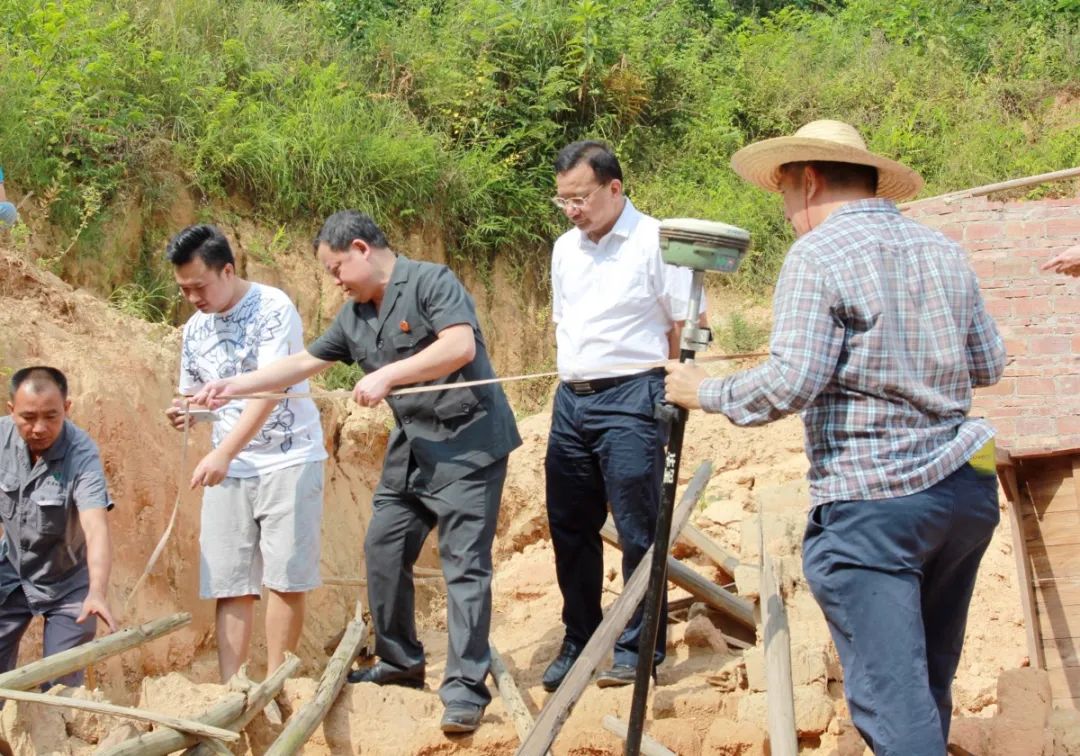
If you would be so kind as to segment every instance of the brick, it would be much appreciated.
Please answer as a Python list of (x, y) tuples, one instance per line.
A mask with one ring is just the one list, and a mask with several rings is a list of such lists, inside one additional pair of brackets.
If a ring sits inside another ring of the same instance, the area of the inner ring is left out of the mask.
[(1013, 356), (1022, 356), (1028, 354), (1028, 346), (1026, 338), (1005, 338), (1004, 341), (1006, 349), (1008, 355)]
[(1055, 392), (1055, 382), (1053, 378), (1033, 377), (1026, 377), (1017, 379), (1017, 387), (1016, 394), (1022, 396), (1052, 396)]
[(997, 276), (1015, 278), (1021, 276), (1030, 276), (1033, 272), (1035, 268), (1031, 259), (1020, 257), (1015, 257), (1004, 260), (996, 261), (994, 265), (994, 275)]
[(1057, 426), (1059, 434), (1080, 434), (1080, 416), (1073, 415), (1071, 416), (1065, 416), (1057, 418)]
[(997, 431), (1003, 442), (1016, 436), (1016, 418), (996, 418), (993, 413), (989, 413), (988, 416), (991, 423)]
[(975, 395), (980, 397), (985, 396), (991, 396), (1014, 395), (1016, 392), (1016, 378), (1004, 378), (995, 385), (987, 387), (980, 387), (975, 390)]
[(1052, 311), (1056, 314), (1080, 314), (1080, 296), (1071, 294), (1067, 294), (1060, 296), (1054, 296), (1052, 303)]
[(1054, 417), (1042, 416), (1039, 417), (1021, 417), (1016, 420), (1016, 430), (1018, 435), (1025, 436), (1054, 434), (1057, 429)]
[(1046, 232), (1046, 224), (1042, 221), (1007, 221), (1005, 225), (1005, 232), (1008, 237), (1013, 239), (1036, 238), (1044, 236)]
[(971, 261), (972, 268), (981, 285), (985, 285), (985, 282), (994, 277), (995, 273), (995, 264), (993, 260), (984, 258), (981, 256)]
[(1071, 236), (1080, 239), (1080, 217), (1068, 217), (1066, 218), (1047, 219), (1046, 224), (1046, 236), (1053, 237)]
[(1071, 343), (1069, 338), (1062, 336), (1041, 336), (1030, 339), (1029, 348), (1032, 353), (1040, 353), (1046, 355), (1061, 355), (1069, 353), (1071, 348)]
[[(1080, 397), (1080, 375), (1072, 374), (1058, 376), (1054, 380), (1056, 391), (1064, 397)], [(1064, 369), (1068, 369), (1065, 365)]]
[(1043, 316), (1049, 312), (1050, 303), (1044, 300), (1030, 299), (1016, 299), (1011, 301), (1011, 314), (1015, 317), (1019, 317), (1035, 315)]
[(1005, 235), (1005, 224), (998, 221), (969, 222), (964, 228), (964, 241), (976, 241), (992, 239), (1002, 239)]
[(996, 299), (986, 301), (986, 310), (990, 316), (997, 319), (1013, 317), (1013, 304), (1010, 300), (1002, 298), (1001, 299), (995, 298)]
[(1071, 351), (1075, 354), (1080, 354), (1080, 334), (1073, 336), (1071, 342)]

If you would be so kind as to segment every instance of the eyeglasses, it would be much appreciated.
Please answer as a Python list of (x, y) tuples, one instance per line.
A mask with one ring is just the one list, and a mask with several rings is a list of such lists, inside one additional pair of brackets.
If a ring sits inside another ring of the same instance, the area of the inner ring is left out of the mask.
[(592, 195), (608, 184), (600, 184), (587, 194), (583, 196), (565, 198), (557, 196), (551, 198), (551, 202), (558, 208), (565, 211), (568, 208), (579, 210), (583, 209), (587, 204)]

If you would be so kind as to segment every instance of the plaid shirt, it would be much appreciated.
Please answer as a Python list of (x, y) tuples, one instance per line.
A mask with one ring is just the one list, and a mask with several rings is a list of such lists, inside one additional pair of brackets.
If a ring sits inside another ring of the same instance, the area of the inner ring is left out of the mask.
[(770, 357), (763, 365), (725, 377), (705, 380), (698, 395), (706, 411), (721, 412), (739, 426), (759, 425), (800, 410), (804, 420), (812, 504), (834, 501), (890, 498), (924, 491), (962, 466), (995, 433), (985, 420), (968, 418), (973, 388), (998, 382), (1005, 366), (1005, 346), (984, 306), (977, 282), (963, 249), (940, 233), (902, 216), (891, 200), (869, 199), (847, 203), (793, 245), (782, 267), (774, 297), (775, 320), (770, 342)]

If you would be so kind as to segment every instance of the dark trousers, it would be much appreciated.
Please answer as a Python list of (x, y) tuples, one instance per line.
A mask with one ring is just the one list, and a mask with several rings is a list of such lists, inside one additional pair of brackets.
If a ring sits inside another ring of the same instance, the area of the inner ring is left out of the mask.
[[(622, 548), (622, 576), (627, 580), (653, 542), (659, 506), (665, 437), (654, 415), (654, 405), (663, 398), (663, 375), (653, 372), (587, 396), (578, 396), (564, 383), (556, 392), (545, 466), (547, 512), (555, 555), (557, 576), (564, 603), (562, 615), (566, 639), (582, 648), (602, 621), (603, 548), (600, 533), (609, 505)], [(640, 605), (614, 646), (614, 663), (636, 665), (644, 609)], [(654, 657), (658, 665), (665, 657), (666, 623), (661, 620)], [(666, 592), (660, 617), (666, 619)]]
[(951, 685), (961, 654), (969, 605), (979, 564), (999, 520), (996, 478), (965, 465), (946, 479), (919, 494), (880, 500), (833, 502), (812, 509), (804, 540), (804, 572), (813, 594), (824, 612), (843, 667), (845, 695), (856, 727), (876, 755), (942, 756), (946, 750), (952, 708)]
[[(97, 618), (92, 614), (81, 624), (74, 622), (81, 612), (87, 591), (79, 591), (54, 605), (44, 609), (30, 608), (22, 588), (15, 588), (0, 607), (0, 672), (7, 672), (15, 667), (20, 642), (24, 633), (34, 616), (39, 614), (44, 617), (43, 656), (47, 657), (60, 651), (69, 649), (93, 640), (96, 632)], [(77, 686), (82, 685), (84, 674), (81, 670), (64, 676), (42, 686), (46, 689), (54, 684)]]
[(376, 652), (381, 659), (399, 667), (412, 667), (425, 661), (424, 649), (417, 636), (414, 616), (415, 596), (412, 570), (430, 530), (437, 526), (439, 552), (447, 589), (448, 649), (444, 679), (439, 692), (444, 704), (463, 701), (485, 706), (492, 700), (484, 681), (490, 665), (489, 635), (491, 611), (492, 546), (507, 464), (506, 457), (432, 493), (418, 485), (415, 471), (409, 475), (408, 490), (400, 493), (380, 486), (373, 497), (373, 514), (364, 542), (370, 608), (376, 630)]

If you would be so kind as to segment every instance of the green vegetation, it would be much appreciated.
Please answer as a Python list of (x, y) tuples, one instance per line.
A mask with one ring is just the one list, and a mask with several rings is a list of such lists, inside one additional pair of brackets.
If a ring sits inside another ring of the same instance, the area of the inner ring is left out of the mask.
[[(67, 234), (68, 257), (99, 255), (108, 208), (123, 198), (138, 197), (148, 218), (171, 201), (164, 175), (178, 174), (206, 199), (240, 194), (263, 222), (313, 228), (324, 214), (350, 205), (367, 210), (394, 234), (423, 225), (443, 234), (456, 261), (485, 269), (497, 255), (523, 266), (544, 264), (543, 251), (565, 223), (549, 204), (552, 158), (558, 147), (573, 139), (596, 136), (613, 142), (623, 160), (629, 192), (639, 206), (655, 215), (691, 215), (718, 219), (751, 229), (756, 244), (733, 283), (754, 292), (771, 283), (790, 238), (775, 198), (742, 184), (728, 169), (729, 154), (750, 140), (787, 133), (813, 118), (836, 117), (857, 123), (873, 147), (907, 162), (925, 174), (928, 194), (1080, 164), (1080, 0), (489, 0), (0, 0), (0, 157), (11, 184), (44, 198), (50, 220)], [(145, 267), (163, 264), (144, 254)]]
[(742, 314), (735, 312), (728, 315), (722, 324), (713, 327), (714, 338), (720, 351), (725, 354), (740, 354), (754, 352), (767, 343), (772, 325), (766, 322), (749, 321)]

